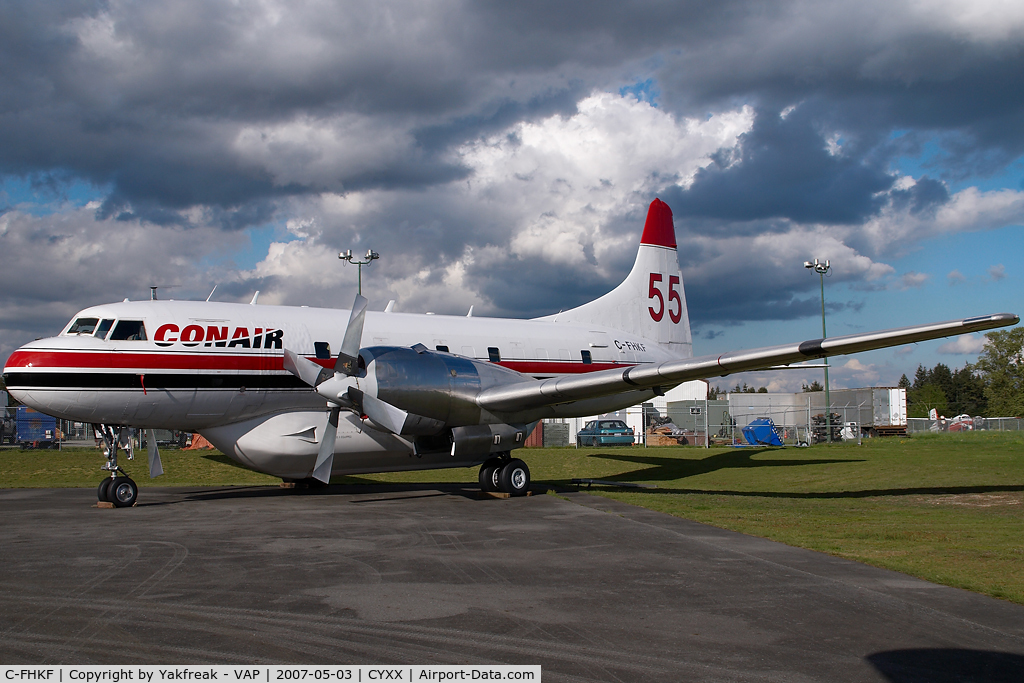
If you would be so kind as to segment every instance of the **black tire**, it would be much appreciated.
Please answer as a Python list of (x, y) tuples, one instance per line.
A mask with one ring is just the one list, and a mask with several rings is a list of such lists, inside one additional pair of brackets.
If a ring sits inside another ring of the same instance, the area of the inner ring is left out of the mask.
[(111, 477), (105, 477), (99, 484), (97, 488), (97, 498), (99, 502), (111, 502), (109, 496), (109, 488), (112, 481)]
[(482, 492), (495, 492), (499, 490), (497, 475), (502, 465), (502, 461), (496, 458), (491, 458), (484, 462), (480, 469), (478, 477)]
[(512, 459), (501, 468), (498, 478), (501, 491), (509, 494), (514, 497), (525, 496), (529, 490), (530, 484), (530, 474), (529, 469), (525, 462), (519, 459)]
[(108, 493), (111, 502), (117, 507), (130, 507), (134, 505), (137, 499), (138, 493), (138, 488), (135, 482), (131, 479), (127, 477), (116, 477), (110, 486)]

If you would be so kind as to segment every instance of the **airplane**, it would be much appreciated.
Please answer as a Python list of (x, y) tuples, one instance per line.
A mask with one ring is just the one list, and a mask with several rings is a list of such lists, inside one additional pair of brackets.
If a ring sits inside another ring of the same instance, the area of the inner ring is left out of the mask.
[(644, 402), (683, 382), (997, 328), (1018, 323), (1018, 316), (1006, 313), (694, 357), (671, 208), (657, 198), (650, 205), (633, 268), (623, 282), (607, 294), (571, 310), (531, 320), (424, 314), (367, 311), (367, 300), (358, 294), (350, 310), (233, 303), (153, 300), (105, 304), (84, 309), (57, 336), (28, 343), (9, 356), (3, 376), (11, 396), (53, 417), (96, 424), (103, 436), (106, 475), (97, 489), (97, 498), (123, 508), (137, 502), (138, 486), (118, 464), (119, 449), (134, 457), (128, 426), (148, 429), (150, 477), (160, 476), (162, 467), (153, 428), (195, 431), (240, 465), (303, 485), (324, 484), (333, 476), (391, 471), (478, 466), (482, 489), (524, 496), (531, 486), (528, 464), (513, 455), (540, 420), (601, 414)]

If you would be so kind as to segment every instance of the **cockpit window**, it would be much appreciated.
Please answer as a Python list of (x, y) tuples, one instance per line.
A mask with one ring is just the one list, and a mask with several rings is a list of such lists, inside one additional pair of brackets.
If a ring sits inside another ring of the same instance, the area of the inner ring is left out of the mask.
[(100, 339), (104, 339), (113, 324), (114, 320), (112, 319), (103, 319), (99, 324), (95, 332), (95, 336)]
[(98, 322), (99, 322), (97, 318), (77, 318), (66, 333), (69, 335), (92, 335)]
[(128, 340), (126, 341), (147, 340), (147, 337), (143, 321), (119, 320), (110, 337), (110, 341)]

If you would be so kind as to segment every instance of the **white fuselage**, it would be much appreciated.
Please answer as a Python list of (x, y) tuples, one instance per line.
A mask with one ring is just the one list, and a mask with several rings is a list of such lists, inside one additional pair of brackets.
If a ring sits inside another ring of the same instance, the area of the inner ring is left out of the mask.
[[(11, 356), (4, 371), (14, 397), (46, 413), (74, 421), (199, 431), (240, 464), (282, 477), (308, 477), (327, 416), (324, 400), (281, 366), (284, 346), (332, 368), (350, 315), (344, 310), (202, 302), (147, 301), (109, 304), (84, 309), (75, 318), (109, 322), (102, 336), (71, 333), (74, 323), (59, 336), (29, 343)], [(557, 316), (542, 321), (376, 312), (367, 312), (361, 346), (409, 346), (416, 344), (480, 360), (491, 360), (530, 377), (546, 377), (660, 362), (673, 356), (660, 345), (632, 334), (591, 324), (558, 323)], [(473, 464), (415, 455), (410, 440), (373, 429), (356, 415), (345, 412), (338, 430), (335, 474)], [(609, 398), (585, 409), (625, 407), (651, 394), (640, 392)], [(115, 339), (121, 321), (142, 322), (145, 339)], [(573, 415), (572, 408), (555, 408), (548, 415)]]

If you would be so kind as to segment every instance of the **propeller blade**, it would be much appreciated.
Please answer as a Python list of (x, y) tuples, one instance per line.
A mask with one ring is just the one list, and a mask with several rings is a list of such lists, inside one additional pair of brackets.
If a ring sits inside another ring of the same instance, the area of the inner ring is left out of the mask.
[(404, 411), (382, 400), (352, 387), (347, 392), (348, 399), (359, 407), (369, 420), (379, 428), (392, 433), (405, 436), (414, 435), (427, 435), (439, 433), (445, 426), (444, 422)]
[(332, 407), (320, 444), (317, 458), (312, 475), (316, 479), (324, 483), (329, 483), (332, 468), (340, 411), (340, 407)]
[(368, 299), (357, 294), (352, 307), (350, 318), (334, 370), (349, 375), (356, 375), (356, 363), (359, 352)]
[(163, 470), (154, 429), (147, 429), (147, 444), (149, 467), (150, 477), (153, 478), (163, 475)]
[(305, 357), (294, 352), (288, 349), (284, 349), (283, 368), (299, 378), (308, 385), (315, 387), (324, 381), (334, 376), (334, 372), (323, 367)]
[(362, 393), (362, 408), (367, 417), (376, 425), (395, 434), (401, 434), (409, 417), (408, 413), (368, 394)]

